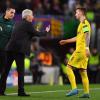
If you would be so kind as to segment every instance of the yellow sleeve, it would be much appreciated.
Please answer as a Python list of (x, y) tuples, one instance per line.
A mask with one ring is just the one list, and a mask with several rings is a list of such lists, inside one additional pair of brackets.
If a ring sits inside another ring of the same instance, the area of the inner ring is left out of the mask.
[(83, 32), (85, 33), (90, 31), (89, 26), (86, 24), (84, 24), (82, 28)]

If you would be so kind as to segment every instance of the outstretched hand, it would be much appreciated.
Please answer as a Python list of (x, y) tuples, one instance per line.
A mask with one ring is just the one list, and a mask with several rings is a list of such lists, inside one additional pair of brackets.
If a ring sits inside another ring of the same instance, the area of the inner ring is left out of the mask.
[(59, 43), (61, 45), (63, 45), (67, 43), (66, 40), (60, 40)]
[(45, 30), (47, 32), (51, 31), (50, 30), (50, 25), (48, 25)]

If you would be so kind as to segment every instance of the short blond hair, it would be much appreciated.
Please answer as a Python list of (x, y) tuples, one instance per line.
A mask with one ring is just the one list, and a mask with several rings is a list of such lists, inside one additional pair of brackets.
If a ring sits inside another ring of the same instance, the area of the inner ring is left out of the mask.
[(85, 15), (86, 11), (86, 8), (83, 6), (78, 4), (77, 6), (76, 4), (76, 10), (78, 9), (81, 10)]
[(27, 16), (32, 15), (33, 15), (33, 14), (32, 10), (28, 9), (26, 9), (22, 11), (22, 19), (25, 19)]

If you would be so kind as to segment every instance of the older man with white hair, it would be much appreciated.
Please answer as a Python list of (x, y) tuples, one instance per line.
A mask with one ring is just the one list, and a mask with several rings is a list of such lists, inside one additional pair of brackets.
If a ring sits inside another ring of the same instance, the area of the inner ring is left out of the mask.
[(22, 20), (16, 23), (13, 29), (11, 38), (9, 42), (6, 47), (7, 55), (7, 62), (5, 68), (5, 69), (2, 74), (1, 76), (0, 83), (0, 95), (6, 95), (4, 94), (6, 87), (6, 82), (8, 74), (10, 70), (12, 64), (14, 60), (16, 61), (18, 74), (18, 96), (29, 96), (29, 95), (25, 93), (24, 88), (24, 62), (25, 54), (28, 53), (29, 53), (30, 49), (30, 44), (32, 37), (37, 36), (42, 36), (46, 34), (44, 33), (47, 32), (49, 32), (50, 28), (50, 26), (46, 27), (46, 29), (45, 32), (44, 32), (39, 32), (34, 29), (32, 23), (34, 16), (33, 17), (33, 12), (31, 10), (27, 9), (26, 9), (22, 11)]

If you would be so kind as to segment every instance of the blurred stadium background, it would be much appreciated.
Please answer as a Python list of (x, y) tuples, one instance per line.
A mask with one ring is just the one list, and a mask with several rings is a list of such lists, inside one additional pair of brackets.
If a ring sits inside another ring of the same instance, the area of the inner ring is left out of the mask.
[[(86, 15), (91, 24), (92, 31), (90, 47), (91, 51), (91, 56), (89, 61), (88, 70), (88, 74), (90, 81), (90, 83), (95, 84), (100, 84), (100, 44), (99, 46), (100, 40), (100, 0), (0, 0), (0, 15), (2, 15), (7, 7), (11, 6), (11, 5), (15, 6), (16, 10), (16, 14), (15, 19), (14, 17), (15, 22), (21, 19), (21, 14), (22, 10), (27, 8), (33, 10), (35, 18), (33, 22), (34, 27), (38, 27), (42, 32), (44, 30), (46, 26), (50, 24), (51, 28), (50, 32), (44, 37), (40, 38), (35, 37), (32, 41), (31, 47), (31, 53), (30, 55), (26, 54), (25, 63), (25, 84), (38, 85), (62, 85), (69, 84), (69, 82), (64, 73), (63, 69), (65, 65), (65, 64), (75, 48), (75, 44), (68, 44), (64, 46), (60, 46), (58, 42), (62, 39), (74, 37), (76, 35), (77, 27), (79, 23), (75, 18), (74, 13), (75, 15), (75, 5), (79, 4), (83, 5), (87, 8), (87, 12)], [(10, 70), (9, 76), (7, 81), (7, 85), (8, 87), (17, 86), (17, 79), (16, 64), (17, 63), (13, 62), (11, 72)], [(78, 74), (78, 70), (75, 70), (76, 77), (77, 79), (77, 83), (81, 83), (81, 80)], [(96, 87), (100, 87), (100, 85), (93, 85)], [(62, 89), (64, 89), (64, 86), (62, 86)], [(35, 90), (33, 91), (37, 90), (35, 87)], [(38, 100), (40, 99), (35, 99)], [(57, 99), (52, 99), (55, 100)]]

